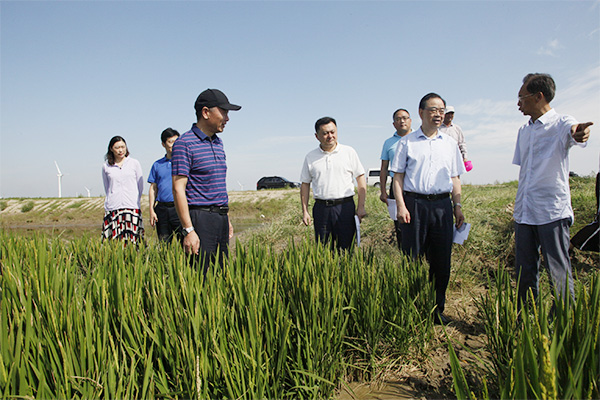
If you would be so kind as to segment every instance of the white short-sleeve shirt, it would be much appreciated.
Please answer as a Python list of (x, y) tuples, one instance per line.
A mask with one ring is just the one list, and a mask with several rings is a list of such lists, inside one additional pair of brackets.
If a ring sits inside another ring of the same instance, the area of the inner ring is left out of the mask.
[(439, 131), (429, 139), (420, 128), (400, 139), (390, 170), (396, 173), (404, 173), (403, 190), (405, 191), (423, 194), (439, 194), (452, 192), (453, 186), (452, 179), (466, 172), (460, 151), (457, 142), (451, 137)]
[(327, 200), (338, 199), (354, 195), (354, 179), (362, 175), (364, 175), (365, 171), (355, 150), (351, 147), (338, 143), (335, 149), (330, 152), (323, 151), (320, 147), (308, 153), (305, 158), (300, 179), (302, 183), (312, 183), (314, 199), (318, 199)]
[(530, 121), (519, 129), (513, 163), (520, 166), (519, 183), (514, 210), (514, 220), (518, 223), (532, 225), (541, 225), (570, 217), (571, 223), (574, 217), (571, 202), (569, 184), (569, 165), (568, 152), (573, 145), (578, 144), (585, 148), (587, 143), (579, 144), (571, 137), (571, 127), (578, 123), (573, 117), (566, 115), (558, 115), (555, 110), (551, 109), (535, 121)]

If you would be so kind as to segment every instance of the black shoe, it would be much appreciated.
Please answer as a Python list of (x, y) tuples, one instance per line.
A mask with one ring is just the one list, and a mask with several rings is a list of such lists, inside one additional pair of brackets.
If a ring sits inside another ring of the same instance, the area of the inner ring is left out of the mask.
[(449, 319), (442, 314), (437, 312), (435, 313), (434, 314), (434, 324), (439, 325), (447, 325), (450, 321)]

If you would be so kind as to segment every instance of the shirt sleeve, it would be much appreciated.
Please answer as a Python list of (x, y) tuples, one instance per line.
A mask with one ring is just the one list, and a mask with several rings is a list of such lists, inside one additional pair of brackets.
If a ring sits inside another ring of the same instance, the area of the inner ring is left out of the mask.
[(464, 165), (463, 158), (462, 154), (460, 150), (459, 145), (455, 145), (454, 148), (454, 160), (451, 177), (456, 177), (466, 173), (466, 170)]
[(300, 181), (303, 183), (311, 183), (312, 181), (312, 176), (311, 176), (308, 164), (308, 155), (307, 155), (304, 160), (304, 161), (301, 172)]
[(383, 145), (381, 154), (380, 158), (381, 160), (385, 160), (389, 161), (388, 152), (387, 140), (386, 140)]
[(105, 163), (102, 167), (102, 177), (104, 186), (105, 194), (106, 195), (108, 195), (109, 187), (109, 178), (106, 169), (106, 165)]
[(467, 148), (465, 139), (464, 134), (459, 126), (457, 126), (458, 138), (458, 145), (463, 159), (466, 160), (468, 159), (467, 154)]
[(404, 173), (405, 171), (408, 152), (408, 147), (406, 139), (401, 139), (398, 143), (395, 154), (392, 161), (391, 165), (389, 169), (391, 172), (398, 173)]
[(172, 176), (180, 175), (189, 177), (190, 167), (190, 159), (188, 151), (187, 144), (181, 139), (176, 140), (173, 146), (172, 161)]
[(515, 146), (515, 150), (512, 163), (515, 165), (521, 165), (520, 145), (520, 141), (522, 128), (518, 131), (517, 141)]
[(143, 191), (144, 185), (143, 174), (141, 166), (141, 164), (136, 159), (135, 168), (136, 176), (138, 188), (138, 204), (140, 204), (141, 198)]
[(563, 128), (565, 131), (565, 135), (567, 138), (567, 149), (568, 149), (573, 146), (576, 145), (583, 148), (587, 146), (588, 142), (581, 143), (576, 141), (575, 140), (572, 136), (571, 134), (571, 130), (573, 126), (579, 124), (579, 122), (574, 118), (570, 116), (565, 116), (565, 122), (564, 120), (565, 127)]
[(359, 159), (357, 152), (352, 148), (352, 153), (353, 163), (352, 161), (353, 169), (353, 177), (355, 178), (365, 174), (365, 170)]
[(148, 183), (156, 183), (156, 172), (157, 162), (155, 162), (152, 166), (148, 178)]

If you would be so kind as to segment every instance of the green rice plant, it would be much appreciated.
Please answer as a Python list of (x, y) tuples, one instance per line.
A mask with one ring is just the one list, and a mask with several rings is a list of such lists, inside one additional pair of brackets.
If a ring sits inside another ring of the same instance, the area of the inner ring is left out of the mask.
[[(479, 309), (484, 318), (488, 339), (488, 349), (491, 353), (492, 365), (488, 366), (489, 376), (497, 380), (499, 398), (598, 398), (600, 394), (600, 336), (599, 332), (600, 318), (600, 274), (596, 272), (591, 277), (588, 285), (576, 284), (576, 302), (572, 301), (570, 296), (560, 296), (555, 293), (554, 312), (549, 312), (549, 302), (540, 298), (532, 302), (529, 308), (525, 308), (518, 313), (515, 290), (511, 286), (510, 279), (505, 270), (499, 268), (496, 284), (496, 292), (490, 291), (479, 303)], [(462, 370), (455, 352), (451, 350), (450, 355), (458, 398), (470, 398), (470, 391), (462, 376)]]
[[(3, 231), (0, 236), (0, 397), (71, 398), (134, 398), (145, 397), (188, 398), (317, 398), (330, 397), (348, 368), (362, 368), (355, 356), (357, 349), (366, 344), (380, 349), (377, 354), (384, 356), (411, 347), (402, 340), (414, 341), (406, 332), (426, 337), (431, 299), (427, 282), (423, 277), (405, 278), (409, 264), (400, 267), (389, 260), (376, 260), (364, 251), (340, 253), (308, 241), (290, 242), (286, 251), (278, 252), (257, 243), (246, 246), (237, 243), (235, 252), (224, 265), (212, 267), (205, 279), (190, 263), (180, 246), (126, 246), (122, 242), (83, 237), (68, 242), (39, 235), (26, 238), (12, 236)], [(367, 332), (371, 327), (379, 329), (377, 318), (385, 320), (380, 334)], [(349, 336), (349, 326), (355, 332), (362, 332), (361, 342)], [(357, 292), (358, 288), (377, 291), (372, 297)], [(417, 322), (405, 328), (404, 318)]]
[[(471, 391), (466, 378), (458, 357), (455, 351), (451, 339), (448, 342), (449, 356), (453, 380), (454, 389), (456, 394), (457, 399), (474, 400), (477, 398), (473, 392)], [(447, 333), (444, 326), (444, 331), (447, 337), (448, 337)], [(488, 396), (486, 395), (481, 398), (488, 398)], [(485, 380), (484, 383), (485, 386)]]
[(287, 367), (291, 386), (290, 397), (321, 398), (330, 394), (335, 387), (343, 371), (343, 345), (350, 311), (345, 303), (345, 289), (342, 285), (342, 277), (349, 265), (350, 255), (334, 252), (320, 244), (314, 245), (304, 242), (298, 245), (294, 245), (287, 251), (282, 254), (282, 296), (288, 310), (291, 321), (289, 358)]
[(345, 276), (344, 286), (348, 289), (349, 302), (352, 309), (348, 341), (349, 346), (355, 350), (353, 364), (359, 366), (364, 378), (368, 379), (380, 360), (386, 357), (396, 358), (404, 356), (411, 349), (418, 353), (430, 339), (432, 330), (432, 321), (430, 314), (434, 306), (434, 294), (432, 285), (428, 281), (427, 267), (403, 257), (395, 259), (374, 257), (371, 251), (367, 250), (357, 254), (351, 261), (353, 266)]

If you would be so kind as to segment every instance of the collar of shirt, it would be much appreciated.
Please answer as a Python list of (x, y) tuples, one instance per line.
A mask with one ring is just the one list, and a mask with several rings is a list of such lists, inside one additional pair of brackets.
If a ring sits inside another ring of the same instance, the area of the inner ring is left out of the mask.
[(336, 147), (331, 151), (326, 151), (322, 149), (320, 145), (319, 144), (318, 148), (321, 152), (321, 153), (325, 155), (330, 154), (338, 153), (340, 148), (340, 142), (336, 143)]
[(212, 136), (212, 138), (208, 136), (198, 128), (196, 124), (193, 124), (191, 130), (200, 140), (205, 141), (211, 141), (215, 143), (219, 143), (220, 139), (216, 134)]
[(124, 159), (123, 164), (121, 166), (117, 165), (116, 161), (113, 165), (112, 163), (112, 165), (107, 162), (108, 167), (112, 167), (121, 168), (121, 169), (125, 167), (125, 165), (129, 163), (129, 156), (126, 156)]
[(420, 127), (419, 130), (417, 132), (417, 136), (422, 139), (430, 140), (443, 139), (442, 133), (441, 133), (439, 129), (436, 132), (436, 134), (431, 136), (432, 137), (427, 137), (424, 133)]
[(547, 123), (557, 114), (555, 110), (551, 109), (541, 116), (535, 121), (534, 122), (531, 118), (529, 121), (528, 125), (532, 125), (539, 121), (539, 123), (543, 125)]

